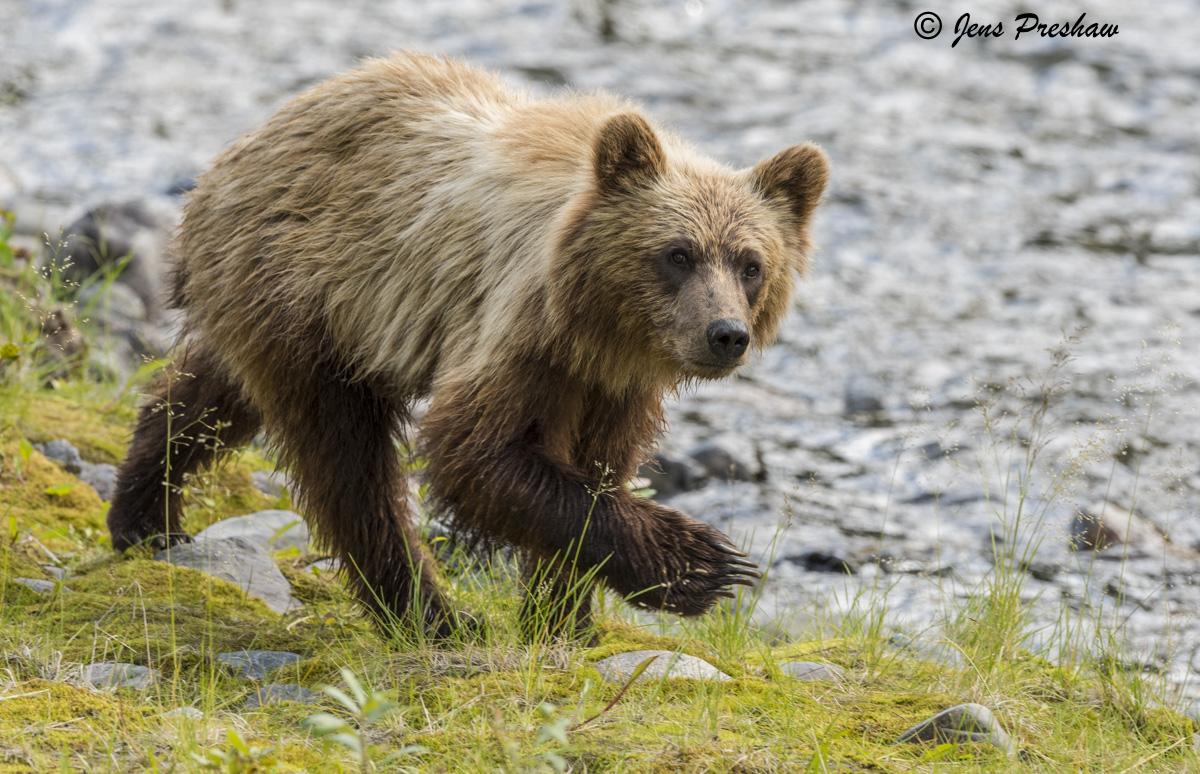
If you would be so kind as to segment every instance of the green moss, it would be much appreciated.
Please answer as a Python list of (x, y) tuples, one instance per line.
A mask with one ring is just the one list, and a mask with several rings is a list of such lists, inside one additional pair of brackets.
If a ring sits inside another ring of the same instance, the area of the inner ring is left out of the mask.
[(68, 659), (82, 660), (96, 658), (100, 652), (108, 659), (124, 660), (173, 670), (189, 662), (184, 656), (243, 649), (290, 650), (304, 645), (301, 637), (288, 631), (279, 616), (232, 584), (199, 571), (141, 558), (122, 561), (115, 557), (97, 562), (66, 584), (74, 592), (43, 599), (26, 606), (26, 613), (11, 623), (30, 637), (53, 638)]
[(31, 680), (6, 686), (0, 695), (0, 772), (35, 772), (58, 771), (64, 758), (70, 770), (77, 770), (79, 760), (103, 760), (111, 756), (119, 770), (143, 770), (144, 760), (138, 752), (116, 740), (144, 735), (149, 729), (154, 709), (107, 694), (83, 689), (64, 683)]
[(34, 442), (42, 442), (62, 438), (67, 440), (78, 449), (82, 458), (90, 462), (116, 464), (123, 458), (132, 434), (132, 427), (137, 414), (131, 399), (91, 404), (52, 394), (42, 393), (28, 396), (17, 406), (18, 427)]

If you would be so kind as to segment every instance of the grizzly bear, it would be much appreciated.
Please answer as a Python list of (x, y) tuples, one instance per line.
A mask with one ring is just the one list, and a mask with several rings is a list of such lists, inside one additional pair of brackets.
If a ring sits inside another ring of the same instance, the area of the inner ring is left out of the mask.
[[(181, 494), (184, 477), (264, 430), (296, 482), (298, 504), (342, 565), (358, 600), (380, 621), (404, 615), (442, 636), (461, 623), (441, 590), (435, 565), (415, 534), (399, 446), (415, 433), (433, 503), (464, 533), (520, 548), (527, 572), (526, 612), (548, 601), (571, 613), (553, 625), (588, 625), (592, 577), (642, 607), (695, 616), (761, 575), (719, 530), (631, 492), (626, 486), (664, 428), (663, 397), (691, 382), (728, 376), (774, 337), (810, 249), (809, 225), (828, 178), (826, 157), (812, 144), (795, 145), (749, 169), (735, 171), (700, 154), (625, 101), (603, 94), (571, 94), (537, 100), (466, 64), (402, 52), (308, 89), (222, 154), (198, 181), (179, 229), (171, 302), (185, 313), (177, 358), (143, 408), (108, 517), (114, 548), (183, 541)], [(425, 398), (429, 409), (414, 423), (413, 402)]]

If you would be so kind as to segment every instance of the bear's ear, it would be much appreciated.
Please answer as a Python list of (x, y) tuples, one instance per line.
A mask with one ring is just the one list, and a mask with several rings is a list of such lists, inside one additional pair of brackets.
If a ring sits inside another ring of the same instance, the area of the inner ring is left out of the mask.
[(827, 158), (820, 148), (810, 143), (791, 146), (770, 158), (759, 162), (752, 170), (753, 177), (760, 190), (768, 197), (785, 203), (802, 228), (806, 225), (811, 214), (819, 202), (827, 184), (829, 169)]
[(607, 193), (620, 191), (651, 180), (665, 169), (666, 159), (662, 148), (653, 130), (643, 117), (633, 113), (626, 113), (613, 116), (601, 127), (594, 145), (594, 165), (597, 182), (601, 191)]

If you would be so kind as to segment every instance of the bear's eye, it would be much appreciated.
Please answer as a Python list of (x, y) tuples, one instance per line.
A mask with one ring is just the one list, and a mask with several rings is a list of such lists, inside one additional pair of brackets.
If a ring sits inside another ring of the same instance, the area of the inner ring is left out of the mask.
[(758, 277), (760, 273), (760, 269), (758, 265), (754, 264), (749, 264), (744, 270), (744, 276), (747, 278), (754, 278)]
[(671, 261), (677, 265), (685, 265), (688, 261), (688, 256), (684, 251), (676, 250), (671, 255)]

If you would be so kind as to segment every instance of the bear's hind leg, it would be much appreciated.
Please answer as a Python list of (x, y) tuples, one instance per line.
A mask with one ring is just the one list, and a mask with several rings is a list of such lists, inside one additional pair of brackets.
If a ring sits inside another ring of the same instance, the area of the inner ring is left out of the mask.
[(438, 585), (437, 567), (413, 529), (406, 494), (406, 483), (395, 441), (407, 414), (362, 381), (351, 381), (338, 369), (321, 363), (302, 374), (294, 369), (277, 382), (278, 396), (267, 413), (268, 428), (280, 442), (282, 453), (297, 485), (299, 500), (319, 537), (341, 560), (346, 581), (367, 610), (385, 630), (393, 621), (417, 616), (426, 631), (442, 638), (452, 635), (457, 622)]
[(190, 539), (181, 526), (183, 477), (212, 462), (221, 450), (235, 448), (249, 441), (262, 425), (259, 414), (244, 396), (239, 386), (210, 355), (197, 345), (192, 345), (177, 363), (169, 367), (152, 388), (151, 399), (139, 412), (139, 419), (127, 457), (119, 468), (116, 488), (107, 519), (114, 549), (121, 550), (148, 540), (159, 549)]

